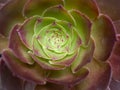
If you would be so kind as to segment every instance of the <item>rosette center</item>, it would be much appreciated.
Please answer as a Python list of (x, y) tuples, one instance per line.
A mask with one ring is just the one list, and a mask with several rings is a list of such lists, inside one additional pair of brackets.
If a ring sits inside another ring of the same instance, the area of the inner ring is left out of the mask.
[(63, 34), (58, 31), (53, 30), (53, 32), (48, 38), (48, 42), (56, 49), (62, 48), (60, 47), (65, 44), (65, 37), (62, 35)]

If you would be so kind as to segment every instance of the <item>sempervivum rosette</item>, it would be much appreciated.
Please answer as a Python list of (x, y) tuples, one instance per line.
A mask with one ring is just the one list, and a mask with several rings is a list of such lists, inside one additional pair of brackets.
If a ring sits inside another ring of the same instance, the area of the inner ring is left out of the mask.
[[(106, 62), (111, 53), (114, 43), (116, 40), (114, 28), (112, 22), (109, 17), (105, 16), (106, 15), (99, 14), (98, 9), (94, 1), (90, 0), (74, 0), (74, 2), (67, 0), (47, 0), (33, 1), (29, 0), (24, 6), (23, 11), (23, 15), (26, 17), (30, 15), (30, 17), (25, 19), (23, 23), (16, 24), (12, 29), (9, 40), (9, 48), (5, 49), (2, 54), (3, 54), (3, 60), (11, 71), (17, 76), (22, 79), (32, 82), (39, 85), (34, 90), (42, 90), (43, 88), (49, 90), (53, 90), (53, 88), (65, 90), (73, 89), (78, 90), (104, 90), (108, 88), (109, 83), (111, 76), (111, 69), (109, 63)], [(58, 88), (54, 85), (50, 84), (57, 84)], [(37, 1), (38, 5), (35, 5)]]

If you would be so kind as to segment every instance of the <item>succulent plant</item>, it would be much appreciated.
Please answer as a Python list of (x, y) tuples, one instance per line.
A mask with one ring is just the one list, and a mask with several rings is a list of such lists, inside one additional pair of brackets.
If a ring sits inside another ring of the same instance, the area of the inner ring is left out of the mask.
[[(119, 61), (120, 56), (119, 52), (120, 52), (119, 48), (120, 46), (119, 40), (120, 35), (116, 33), (113, 23), (112, 19), (108, 16), (104, 14), (100, 13), (100, 12), (96, 3), (94, 0), (74, 0), (74, 4), (72, 0), (26, 0), (28, 1), (22, 0), (22, 3), (19, 8), (21, 15), (20, 13), (17, 18), (17, 13), (11, 17), (16, 16), (17, 20), (12, 20), (8, 19), (9, 22), (15, 24), (11, 30), (9, 34), (9, 43), (8, 47), (2, 50), (2, 57), (0, 61), (0, 65), (1, 69), (0, 71), (1, 77), (1, 81), (2, 89), (9, 90), (17, 90), (15, 89), (22, 90), (110, 90), (110, 83), (112, 80), (119, 81), (120, 79), (120, 70), (119, 66), (120, 60)], [(4, 22), (0, 22), (1, 25)], [(5, 34), (2, 30), (1, 32)], [(0, 48), (3, 48), (3, 44), (2, 46)]]

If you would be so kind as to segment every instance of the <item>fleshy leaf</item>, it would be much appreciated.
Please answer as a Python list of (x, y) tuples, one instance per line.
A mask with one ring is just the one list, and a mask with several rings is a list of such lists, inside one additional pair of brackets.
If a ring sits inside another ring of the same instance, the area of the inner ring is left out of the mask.
[(69, 38), (72, 34), (73, 25), (66, 21), (62, 20), (57, 20), (56, 23), (60, 25), (64, 28), (64, 31), (67, 35), (68, 33)]
[(36, 62), (43, 68), (47, 70), (61, 70), (65, 68), (62, 64), (62, 66), (60, 65), (52, 65), (49, 63), (49, 59), (48, 61), (47, 59), (35, 56), (32, 52), (29, 52), (29, 53), (34, 60)]
[(33, 16), (33, 17), (26, 19), (26, 21), (22, 24), (24, 25), (20, 25), (22, 26), (17, 30), (21, 40), (26, 47), (30, 49), (32, 49), (32, 38), (34, 34), (34, 26), (36, 21), (38, 17), (39, 16)]
[(113, 73), (113, 79), (116, 80), (120, 81), (120, 40), (116, 42), (114, 47), (113, 50), (113, 51), (109, 59), (112, 69)]
[[(81, 45), (82, 44), (82, 41), (79, 35), (78, 32), (76, 32), (76, 30), (74, 29), (72, 30), (72, 35), (71, 36), (72, 39), (71, 38), (70, 45), (69, 46), (70, 46), (69, 49), (70, 49), (70, 52), (76, 51), (75, 50), (78, 50), (78, 49)], [(69, 44), (69, 43), (68, 44)]]
[(71, 10), (70, 13), (73, 17), (76, 23), (75, 22), (75, 27), (77, 32), (81, 38), (82, 40), (82, 44), (87, 45), (89, 41), (90, 37), (91, 27), (91, 23), (89, 19), (84, 15), (79, 12), (80, 11), (75, 10)]
[(53, 17), (59, 20), (64, 20), (74, 25), (74, 21), (72, 17), (66, 9), (61, 5), (58, 5), (48, 8), (44, 11), (42, 16), (47, 17)]
[(13, 28), (11, 33), (10, 36), (9, 48), (12, 50), (16, 57), (18, 57), (22, 62), (30, 64), (33, 64), (34, 62), (30, 56), (29, 56), (27, 52), (29, 51), (23, 44), (20, 39), (18, 35), (17, 31), (21, 25), (15, 25)]
[(27, 16), (40, 15), (41, 15), (44, 10), (49, 7), (60, 4), (63, 5), (63, 0), (27, 0), (27, 1), (24, 7), (23, 11), (23, 15)]
[(34, 33), (37, 34), (41, 31), (42, 28), (50, 24), (51, 24), (57, 20), (55, 18), (47, 17), (39, 17), (36, 22), (35, 24)]
[[(120, 1), (114, 0), (107, 0), (109, 1), (105, 0), (94, 0), (97, 2), (99, 9), (100, 13), (106, 14), (110, 16), (113, 21), (115, 21), (120, 20), (120, 15), (119, 17), (120, 13), (120, 11), (119, 13), (120, 9), (119, 7), (120, 3), (119, 5)], [(112, 6), (112, 7), (111, 8), (111, 6)]]
[(70, 69), (71, 68), (65, 68), (67, 69), (56, 71), (51, 71), (50, 75), (48, 76), (47, 81), (50, 82), (58, 84), (65, 85), (69, 87), (73, 87), (74, 85), (79, 83), (80, 81), (81, 83), (81, 79), (82, 80), (88, 75), (89, 71), (87, 69), (83, 68), (82, 68), (77, 72), (73, 74)]
[(63, 58), (68, 54), (63, 52), (61, 53), (57, 53), (51, 50), (49, 50), (46, 48), (44, 48), (45, 53), (49, 56), (51, 60), (58, 60)]
[(90, 62), (93, 57), (94, 50), (95, 46), (94, 45), (94, 41), (91, 39), (90, 38), (88, 46), (85, 48), (81, 46), (79, 50), (78, 54), (74, 62), (72, 63), (71, 68), (72, 72), (75, 73), (77, 71), (83, 66), (89, 62)]
[(93, 38), (95, 42), (95, 49), (94, 56), (97, 60), (101, 60), (104, 61), (108, 59), (109, 55), (110, 55), (113, 48), (113, 46), (116, 40), (115, 31), (114, 27), (111, 20), (106, 16), (102, 15), (97, 18), (99, 19), (96, 19), (93, 23), (92, 29), (92, 33), (91, 33)]
[[(94, 0), (74, 0), (68, 1), (70, 0), (65, 0), (65, 7), (68, 9), (76, 9), (85, 14), (91, 19), (94, 20), (98, 15), (99, 14), (97, 6)], [(75, 3), (72, 3), (73, 2)]]
[(33, 52), (36, 56), (44, 58), (49, 59), (49, 58), (44, 51), (42, 46), (41, 46), (38, 41), (34, 36), (33, 39)]
[(7, 48), (8, 46), (8, 38), (5, 37), (0, 34), (0, 53), (2, 53), (3, 49)]
[[(0, 90), (16, 90), (17, 87), (17, 90), (22, 90), (23, 88), (23, 80), (22, 80), (19, 78), (13, 75), (13, 74), (8, 68), (5, 64), (3, 60), (0, 58)], [(11, 82), (12, 82), (12, 83), (11, 84)]]
[(35, 63), (34, 65), (30, 65), (23, 63), (17, 58), (15, 57), (10, 49), (6, 49), (5, 51), (4, 49), (3, 55), (3, 59), (7, 65), (8, 67), (13, 73), (14, 74), (19, 77), (26, 80), (34, 82), (40, 84), (45, 84), (46, 82), (45, 78), (46, 76), (45, 70), (42, 69), (39, 65)]
[(72, 64), (75, 59), (77, 55), (77, 52), (76, 54), (77, 50), (76, 52), (74, 52), (71, 54), (66, 55), (65, 57), (59, 60), (54, 60), (48, 61), (51, 63), (49, 64), (55, 65), (59, 65), (70, 66), (71, 64), (71, 62)]
[(90, 73), (88, 75), (85, 79), (86, 80), (84, 80), (79, 84), (75, 87), (77, 87), (76, 90), (106, 90), (109, 84), (111, 77), (111, 68), (109, 64), (110, 63), (101, 62), (103, 61), (93, 59), (86, 67), (89, 68)]
[(0, 0), (0, 34), (5, 35), (3, 36), (8, 36), (9, 34), (10, 29), (11, 31), (12, 26), (16, 24), (17, 23), (19, 23), (23, 21), (24, 19), (22, 16), (21, 12), (24, 4), (25, 2), (25, 0)]
[(74, 52), (75, 50), (79, 48), (82, 42), (80, 37), (76, 31), (74, 26), (68, 22), (64, 21), (60, 21), (62, 20), (56, 22), (64, 28), (63, 32), (64, 31), (65, 32), (67, 39), (66, 37), (67, 42), (65, 46), (64, 44), (64, 50), (65, 50), (70, 54)]

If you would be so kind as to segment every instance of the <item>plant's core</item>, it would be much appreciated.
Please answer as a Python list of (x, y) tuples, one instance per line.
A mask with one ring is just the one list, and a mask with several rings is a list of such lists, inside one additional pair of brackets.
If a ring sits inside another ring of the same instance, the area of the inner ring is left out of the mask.
[(49, 36), (48, 37), (48, 42), (55, 48), (60, 48), (63, 44), (64, 46), (65, 40), (65, 38), (60, 32), (53, 30), (53, 33)]

